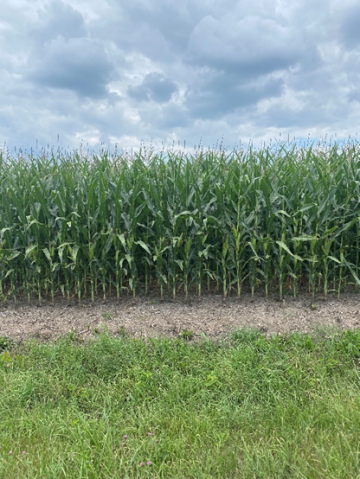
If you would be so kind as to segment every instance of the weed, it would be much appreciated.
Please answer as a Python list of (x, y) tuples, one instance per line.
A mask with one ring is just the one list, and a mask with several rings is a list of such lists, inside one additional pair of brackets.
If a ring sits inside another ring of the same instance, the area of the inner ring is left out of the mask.
[(193, 332), (186, 329), (179, 334), (179, 336), (180, 338), (185, 340), (188, 341), (192, 340), (194, 338), (194, 334)]
[(13, 342), (10, 338), (2, 336), (0, 336), (0, 352), (11, 349), (14, 343)]

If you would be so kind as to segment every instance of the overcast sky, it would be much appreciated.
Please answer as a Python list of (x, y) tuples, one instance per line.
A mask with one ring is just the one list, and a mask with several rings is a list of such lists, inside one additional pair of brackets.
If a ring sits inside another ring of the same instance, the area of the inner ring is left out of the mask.
[(96, 149), (102, 143), (112, 149), (117, 143), (119, 149), (138, 148), (142, 140), (146, 145), (177, 144), (212, 146), (223, 137), (225, 147), (232, 148), (241, 141), (246, 144), (251, 138), (255, 143), (281, 137), (312, 138), (357, 136), (360, 116), (360, 2), (351, 0), (201, 0), (195, 1), (151, 0), (63, 0), (1, 0), (0, 15), (0, 146), (30, 148), (58, 145), (58, 134), (61, 147), (75, 149), (82, 143)]

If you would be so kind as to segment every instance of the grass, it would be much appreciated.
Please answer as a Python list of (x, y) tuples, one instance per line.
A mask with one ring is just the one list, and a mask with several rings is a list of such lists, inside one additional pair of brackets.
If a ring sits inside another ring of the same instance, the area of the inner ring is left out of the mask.
[(136, 340), (126, 337), (112, 338), (103, 332), (97, 340), (86, 345), (78, 343), (74, 334), (44, 345), (32, 339), (20, 345), (4, 338), (0, 341), (0, 473), (1, 479), (124, 478), (301, 478), (352, 479), (360, 477), (360, 406), (359, 383), (360, 332), (319, 331), (311, 335), (297, 334), (267, 338), (256, 331), (242, 330), (217, 343), (204, 339), (196, 343), (189, 338)]

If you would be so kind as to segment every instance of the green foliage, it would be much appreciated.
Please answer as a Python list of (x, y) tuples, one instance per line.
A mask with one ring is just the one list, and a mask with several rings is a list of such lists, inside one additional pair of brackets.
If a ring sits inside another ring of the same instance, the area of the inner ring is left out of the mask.
[(359, 383), (360, 332), (331, 332), (324, 330), (312, 335), (298, 333), (267, 338), (254, 329), (235, 332), (222, 342), (203, 341), (190, 343), (180, 339), (149, 339), (112, 338), (102, 332), (96, 340), (86, 345), (78, 343), (70, 334), (51, 344), (41, 344), (32, 340), (0, 354), (0, 475), (1, 479), (45, 477), (49, 478), (148, 477), (164, 478), (203, 477), (249, 478), (258, 477), (308, 478), (326, 477), (359, 478), (359, 438), (360, 416)]
[(193, 332), (186, 329), (179, 334), (179, 337), (183, 339), (188, 341), (193, 339), (194, 338), (194, 334)]
[(8, 350), (12, 348), (14, 343), (13, 342), (10, 338), (2, 336), (0, 336), (0, 353), (3, 351)]
[(141, 151), (132, 158), (106, 153), (91, 158), (74, 153), (73, 157), (32, 157), (20, 160), (0, 155), (0, 297), (4, 302), (9, 296), (15, 300), (21, 294), (41, 300), (44, 294), (54, 298), (57, 293), (80, 298), (100, 294), (105, 298), (115, 292), (118, 297), (129, 290), (135, 298), (138, 291), (159, 287), (161, 300), (166, 293), (175, 297), (181, 288), (186, 295), (193, 287), (201, 295), (204, 287), (220, 289), (225, 297), (233, 290), (240, 296), (243, 284), (249, 285), (252, 294), (261, 287), (267, 296), (271, 288), (277, 290), (281, 299), (287, 290), (296, 296), (301, 285), (307, 285), (311, 293), (335, 291), (339, 294), (349, 284), (359, 286), (360, 216), (360, 166), (358, 145), (302, 148), (295, 145), (279, 144), (268, 149), (229, 152), (197, 151), (192, 156), (168, 151), (167, 155)]

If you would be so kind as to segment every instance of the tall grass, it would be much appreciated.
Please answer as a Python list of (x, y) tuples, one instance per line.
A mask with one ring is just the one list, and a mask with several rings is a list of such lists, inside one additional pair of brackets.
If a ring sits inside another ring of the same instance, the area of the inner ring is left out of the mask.
[(359, 285), (360, 197), (360, 161), (358, 144), (321, 148), (279, 144), (277, 148), (249, 149), (245, 151), (197, 151), (194, 155), (171, 151), (164, 154), (145, 153), (141, 149), (130, 161), (126, 156), (108, 154), (85, 156), (76, 152), (70, 157), (42, 156), (19, 159), (0, 154), (0, 296), (2, 301), (24, 295), (29, 299), (61, 293), (66, 296), (86, 297), (120, 295), (127, 290), (135, 297), (139, 291), (157, 288), (162, 298), (167, 294), (175, 297), (181, 289), (187, 298), (190, 289), (199, 293), (215, 286), (225, 297), (231, 292), (240, 296), (245, 284), (251, 291), (262, 290), (265, 295), (276, 290), (281, 300), (286, 292), (296, 296), (301, 285), (306, 285), (314, 296), (319, 290), (326, 296), (330, 290), (339, 293), (349, 285)]

